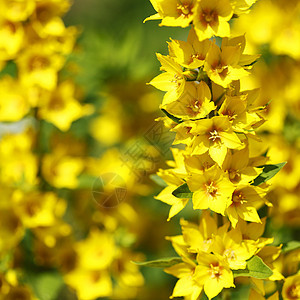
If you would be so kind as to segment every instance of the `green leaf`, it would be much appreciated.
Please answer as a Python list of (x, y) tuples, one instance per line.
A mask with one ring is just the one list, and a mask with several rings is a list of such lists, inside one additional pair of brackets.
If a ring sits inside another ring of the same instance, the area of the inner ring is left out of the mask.
[(82, 174), (78, 176), (77, 181), (78, 182), (77, 189), (92, 189), (93, 187), (94, 182), (98, 179), (96, 178), (98, 177), (86, 174)]
[(3, 273), (10, 269), (11, 262), (12, 258), (12, 254), (11, 253), (7, 253), (7, 254), (2, 255), (0, 262), (0, 272)]
[(267, 165), (261, 166), (263, 167), (263, 171), (258, 177), (257, 176), (251, 184), (257, 186), (267, 181), (277, 174), (284, 166), (286, 163), (287, 162), (283, 162), (278, 164)]
[(4, 67), (2, 69), (0, 73), (0, 78), (6, 75), (9, 75), (15, 78), (17, 77), (17, 67), (15, 62), (13, 61), (8, 61)]
[(265, 264), (261, 258), (257, 256), (253, 256), (252, 258), (247, 261), (247, 264), (246, 269), (240, 270), (235, 270), (233, 271), (234, 277), (238, 277), (242, 276), (251, 277), (259, 279), (266, 279), (270, 277), (273, 273), (271, 269)]
[(184, 122), (179, 118), (178, 118), (173, 115), (172, 115), (164, 109), (161, 109), (164, 114), (176, 123), (178, 124)]
[(284, 253), (295, 250), (300, 248), (300, 241), (289, 241), (289, 242), (283, 245), (282, 249), (282, 253)]
[(150, 177), (150, 179), (158, 185), (162, 187), (166, 187), (167, 185), (165, 181), (160, 177), (156, 174), (151, 174)]
[(188, 186), (187, 183), (184, 183), (172, 192), (173, 195), (178, 198), (192, 198), (193, 193), (190, 191)]
[(52, 300), (57, 299), (57, 297), (64, 283), (63, 279), (60, 273), (59, 273), (55, 271), (49, 271), (51, 272), (37, 273), (27, 273), (28, 278), (28, 282), (32, 287), (37, 297), (42, 300)]
[(132, 261), (132, 263), (136, 264), (136, 265), (149, 267), (160, 268), (165, 268), (170, 267), (174, 265), (182, 262), (182, 259), (179, 257), (166, 257), (168, 258), (164, 258), (156, 260), (149, 261), (143, 262), (136, 262)]

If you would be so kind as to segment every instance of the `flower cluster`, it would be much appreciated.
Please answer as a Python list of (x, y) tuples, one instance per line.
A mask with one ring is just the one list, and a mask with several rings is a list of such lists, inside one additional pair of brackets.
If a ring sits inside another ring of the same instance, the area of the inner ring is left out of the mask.
[(31, 109), (35, 109), (37, 118), (48, 121), (63, 131), (67, 131), (70, 127), (72, 122), (89, 113), (91, 108), (80, 103), (74, 84), (69, 80), (59, 79), (59, 73), (65, 64), (67, 56), (72, 52), (77, 34), (77, 29), (73, 27), (65, 27), (61, 17), (70, 8), (70, 2), (66, 0), (62, 1), (17, 1), (3, 0), (1, 4), (1, 29), (0, 33), (1, 69), (7, 70), (13, 68), (17, 74), (16, 79), (9, 75), (2, 77), (0, 82), (1, 90), (1, 121), (18, 121), (30, 113)]
[[(182, 263), (180, 263), (165, 269), (166, 272), (175, 276), (179, 279), (176, 284), (171, 298), (181, 296), (189, 297), (197, 300), (203, 289), (210, 300), (221, 292), (223, 288), (235, 287), (234, 281), (234, 277), (246, 275), (241, 273), (249, 264), (248, 260), (256, 255), (255, 259), (259, 261), (266, 258), (265, 251), (273, 251), (278, 254), (280, 247), (266, 246), (274, 240), (271, 238), (264, 238), (260, 236), (264, 232), (265, 219), (262, 224), (251, 224), (241, 221), (236, 228), (229, 230), (229, 221), (223, 225), (218, 227), (215, 219), (211, 217), (208, 211), (204, 211), (201, 217), (199, 225), (181, 219), (182, 235), (167, 238), (172, 244), (177, 253), (182, 257)], [(272, 280), (277, 280), (282, 278), (282, 274), (273, 272)], [(268, 262), (272, 270), (275, 269), (271, 265), (274, 258)]]
[[(265, 295), (263, 280), (274, 281), (285, 279), (273, 264), (281, 252), (281, 246), (266, 246), (273, 242), (272, 238), (263, 238), (265, 219), (260, 218), (273, 206), (266, 196), (269, 190), (268, 180), (276, 174), (284, 165), (282, 161), (275, 164), (262, 138), (256, 132), (265, 123), (270, 99), (263, 97), (260, 89), (247, 84), (247, 79), (251, 74), (251, 70), (260, 55), (247, 53), (245, 35), (233, 35), (230, 26), (232, 20), (247, 12), (255, 1), (184, 1), (170, 0), (158, 1), (152, 0), (151, 2), (157, 14), (147, 19), (162, 19), (161, 25), (186, 27), (191, 26), (187, 41), (172, 40), (168, 43), (169, 55), (165, 56), (157, 54), (163, 73), (154, 78), (150, 84), (162, 91), (166, 92), (160, 107), (166, 115), (163, 119), (166, 126), (176, 134), (172, 149), (174, 160), (169, 162), (170, 169), (159, 170), (158, 174), (165, 183), (165, 189), (155, 198), (170, 205), (169, 220), (181, 211), (192, 198), (193, 210), (202, 210), (200, 226), (181, 220), (182, 236), (168, 237), (181, 259), (181, 263), (172, 263), (165, 271), (179, 278), (171, 297), (183, 296), (187, 299), (198, 300), (203, 290), (210, 300), (226, 288), (235, 287), (234, 278), (244, 276), (250, 277), (259, 291), (260, 298)], [(250, 272), (253, 263), (258, 272), (266, 272), (257, 276)], [(277, 300), (278, 294), (274, 288), (269, 291)]]
[(68, 75), (75, 67), (68, 62), (73, 51), (78, 33), (77, 27), (65, 27), (62, 17), (69, 10), (71, 3), (67, 0), (28, 0), (22, 1), (0, 0), (0, 70), (0, 117), (1, 127), (0, 152), (1, 156), (0, 169), (1, 200), (0, 209), (1, 224), (0, 229), (0, 290), (0, 299), (66, 299), (72, 294), (80, 299), (93, 299), (110, 296), (125, 298), (135, 297), (138, 287), (143, 284), (144, 279), (137, 267), (129, 262), (136, 259), (140, 255), (131, 251), (136, 236), (132, 224), (138, 220), (137, 214), (130, 204), (124, 203), (112, 212), (102, 207), (106, 193), (113, 192), (106, 186), (99, 186), (99, 193), (104, 197), (92, 200), (91, 186), (103, 172), (119, 172), (125, 182), (128, 194), (132, 195), (138, 188), (137, 179), (131, 176), (131, 169), (120, 160), (120, 151), (112, 150), (101, 157), (98, 154), (92, 157), (86, 140), (70, 129), (73, 123), (94, 113), (94, 105), (85, 102), (82, 91)]

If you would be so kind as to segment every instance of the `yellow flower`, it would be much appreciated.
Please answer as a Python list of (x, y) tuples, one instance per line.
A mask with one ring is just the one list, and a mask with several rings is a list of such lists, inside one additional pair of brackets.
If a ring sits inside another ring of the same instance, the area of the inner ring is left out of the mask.
[(213, 236), (217, 234), (217, 225), (214, 219), (210, 215), (209, 211), (207, 210), (202, 212), (201, 219), (199, 225), (194, 224), (189, 222), (182, 219), (180, 221), (180, 226), (181, 224), (183, 238), (188, 246), (188, 251), (193, 253), (197, 253), (202, 251), (208, 253), (212, 251), (213, 240)]
[(172, 193), (179, 186), (184, 183), (182, 177), (186, 177), (186, 172), (184, 163), (183, 159), (183, 153), (178, 149), (172, 149), (173, 156), (175, 160), (171, 165), (174, 168), (164, 170), (160, 169), (157, 175), (161, 177), (168, 185), (154, 198), (168, 204), (172, 206), (171, 207), (167, 221), (168, 221), (174, 216), (180, 212), (187, 204), (189, 199), (183, 199), (175, 197)]
[(35, 192), (23, 195), (20, 192), (19, 196), (14, 199), (15, 210), (25, 227), (32, 228), (42, 226), (52, 226), (56, 222), (57, 218), (62, 216), (64, 212), (66, 207), (66, 203), (63, 199), (59, 199), (55, 194), (50, 192), (46, 193)]
[(23, 118), (29, 111), (30, 107), (26, 96), (23, 89), (16, 80), (8, 76), (4, 76), (0, 81), (0, 121), (8, 121), (12, 122), (17, 121)]
[(232, 183), (237, 184), (237, 183), (242, 184), (247, 184), (257, 177), (261, 171), (259, 168), (252, 167), (250, 164), (249, 155), (249, 148), (247, 145), (244, 149), (240, 150), (232, 150), (228, 152), (222, 166), (222, 169), (227, 172), (229, 178)]
[(49, 90), (54, 90), (57, 84), (57, 76), (58, 71), (62, 68), (65, 61), (65, 58), (51, 50), (46, 44), (34, 44), (29, 47), (24, 51), (19, 56), (16, 62), (19, 70), (19, 74), (21, 82), (26, 86), (34, 86), (36, 85), (42, 88)]
[(202, 118), (208, 115), (211, 111), (215, 109), (214, 101), (211, 101), (211, 93), (209, 88), (205, 82), (201, 81), (200, 83), (193, 83), (187, 82), (185, 85), (185, 90), (181, 96), (175, 101), (163, 106), (169, 113), (184, 120), (193, 119), (197, 119)]
[(22, 133), (14, 134), (6, 134), (1, 138), (0, 145), (0, 154), (2, 158), (0, 162), (0, 175), (1, 181), (9, 186), (16, 185), (28, 188), (28, 185), (33, 185), (37, 184), (37, 168), (38, 170), (37, 158), (32, 152), (34, 140), (34, 136), (32, 130), (27, 130)]
[(242, 233), (243, 241), (248, 244), (257, 247), (257, 251), (262, 248), (266, 245), (272, 243), (274, 240), (274, 238), (265, 238), (261, 237), (265, 230), (266, 218), (262, 218), (260, 223), (248, 223), (242, 219), (239, 220), (235, 229), (236, 230), (240, 231)]
[(192, 146), (193, 150), (193, 154), (202, 154), (208, 151), (211, 158), (218, 163), (220, 167), (223, 163), (227, 153), (227, 149), (239, 149), (243, 148), (243, 144), (238, 137), (234, 132), (229, 121), (228, 117), (222, 116), (217, 116), (210, 119), (204, 119), (193, 122), (196, 124), (190, 129), (190, 133), (196, 136), (193, 142)]
[(208, 298), (211, 299), (216, 296), (225, 288), (235, 287), (233, 280), (233, 274), (230, 269), (228, 264), (224, 258), (217, 254), (213, 254), (201, 252), (197, 256), (197, 260), (198, 264), (195, 269), (194, 277), (196, 282), (204, 287), (204, 291)]
[(194, 134), (191, 133), (191, 129), (196, 126), (196, 122), (190, 121), (186, 121), (179, 124), (178, 124), (173, 128), (170, 130), (176, 132), (176, 134), (175, 138), (173, 142), (173, 145), (179, 144), (183, 144), (190, 145), (191, 143), (195, 138)]
[(223, 171), (216, 165), (200, 174), (192, 174), (190, 178), (187, 181), (189, 188), (193, 193), (192, 201), (194, 209), (210, 209), (213, 211), (224, 215), (226, 209), (231, 203), (231, 197), (233, 192), (235, 188), (233, 184), (224, 175)]
[[(62, 263), (61, 267), (70, 270), (70, 264), (73, 269), (75, 260), (75, 250), (70, 251), (71, 247), (73, 250), (73, 242), (66, 238), (68, 237), (72, 240), (71, 234), (72, 232), (72, 227), (68, 224), (61, 220), (61, 218), (65, 212), (66, 208), (66, 203), (64, 199), (59, 199), (58, 200), (56, 196), (57, 206), (53, 211), (55, 215), (56, 219), (54, 223), (50, 226), (39, 226), (31, 229), (37, 239), (37, 243), (35, 245), (36, 251), (39, 252), (40, 250), (40, 258), (42, 257), (45, 250), (45, 248), (50, 248), (50, 252), (56, 249), (61, 253), (55, 253), (56, 259), (54, 260), (61, 262), (63, 255), (68, 254), (72, 255), (66, 261)], [(61, 249), (61, 242), (68, 244), (65, 249)], [(44, 261), (45, 257), (40, 260)]]
[(75, 245), (75, 249), (77, 253), (79, 258), (78, 265), (82, 268), (92, 270), (99, 270), (105, 269), (109, 267), (116, 256), (117, 252), (117, 248), (112, 234), (106, 232), (102, 232), (97, 229), (92, 229), (86, 239), (80, 241)]
[(234, 46), (232, 47), (239, 46), (240, 48), (240, 54), (238, 58), (239, 58), (238, 63), (240, 66), (244, 66), (247, 69), (251, 69), (252, 67), (253, 62), (261, 56), (260, 54), (254, 54), (252, 55), (243, 53), (245, 49), (246, 45), (246, 41), (245, 34), (242, 35), (234, 37), (226, 37), (222, 39), (221, 49), (222, 49), (227, 46)]
[(116, 278), (120, 286), (124, 286), (131, 287), (131, 288), (141, 286), (144, 284), (144, 280), (143, 276), (140, 272), (138, 266), (132, 263), (132, 260), (136, 260), (137, 257), (138, 259), (139, 254), (136, 254), (132, 253), (126, 249), (121, 249), (123, 250), (118, 252), (117, 259), (113, 262), (112, 269), (113, 276)]
[(252, 126), (259, 122), (262, 119), (254, 112), (247, 112), (247, 95), (241, 95), (239, 96), (226, 96), (224, 101), (221, 106), (219, 110), (219, 114), (224, 116), (228, 116), (234, 130), (239, 132), (243, 132), (247, 134), (250, 129), (253, 132)]
[(24, 31), (23, 26), (19, 23), (14, 23), (10, 21), (3, 19), (5, 20), (0, 20), (0, 54), (1, 56), (0, 61), (14, 59), (22, 47), (23, 45), (24, 35)]
[(245, 76), (249, 75), (249, 72), (247, 71), (241, 66), (239, 64), (241, 52), (241, 45), (231, 46), (224, 46), (220, 49), (215, 43), (212, 43), (207, 55), (206, 60), (204, 64), (204, 69), (207, 73), (208, 77), (214, 82), (222, 87), (227, 88), (230, 83), (234, 80), (238, 80)]
[(230, 35), (230, 27), (228, 22), (231, 18), (233, 14), (233, 10), (230, 4), (229, 0), (202, 0), (197, 2), (193, 10), (194, 14), (193, 21), (197, 35), (200, 41), (211, 38), (212, 36), (216, 36), (225, 37)]
[(38, 115), (39, 117), (48, 121), (52, 123), (62, 131), (67, 131), (71, 126), (72, 122), (80, 118), (93, 112), (93, 107), (90, 105), (82, 105), (75, 97), (75, 88), (74, 84), (70, 81), (64, 81), (51, 93), (49, 97), (47, 102), (39, 108)]
[(43, 175), (48, 182), (52, 185), (58, 188), (68, 188), (72, 189), (77, 187), (78, 183), (77, 176), (82, 172), (84, 167), (84, 163), (82, 158), (69, 156), (64, 154), (61, 150), (57, 150), (50, 154), (43, 155), (42, 164), (42, 171)]
[(175, 297), (185, 297), (189, 296), (189, 299), (193, 300), (197, 300), (199, 296), (203, 289), (202, 285), (199, 285), (197, 281), (195, 280), (194, 275), (196, 264), (190, 261), (186, 262), (180, 263), (168, 268), (164, 269), (165, 272), (180, 279), (177, 281), (172, 294), (170, 297), (171, 299)]
[(35, 0), (4, 0), (0, 2), (0, 15), (9, 20), (13, 22), (26, 21), (28, 17), (32, 14), (35, 8)]
[(201, 155), (194, 155), (192, 156), (188, 155), (186, 156), (184, 161), (185, 163), (185, 167), (189, 174), (190, 173), (197, 173), (201, 174), (206, 170), (212, 167), (215, 163), (211, 158), (208, 153), (208, 152), (205, 153)]
[(282, 296), (284, 300), (290, 300), (299, 299), (300, 297), (300, 274), (297, 274), (286, 278), (283, 287), (282, 292)]
[(179, 181), (179, 185), (174, 185), (170, 185), (163, 189), (155, 198), (156, 199), (161, 201), (171, 206), (169, 213), (169, 215), (167, 221), (168, 221), (174, 216), (180, 212), (186, 205), (187, 204), (189, 199), (183, 199), (175, 197), (172, 193), (174, 190), (178, 188), (178, 186), (183, 183)]
[(50, 1), (37, 1), (36, 5), (36, 9), (31, 19), (31, 25), (39, 36), (42, 38), (45, 38), (50, 35), (61, 36), (65, 33), (65, 26), (63, 21), (60, 16), (68, 11), (70, 6), (70, 1), (68, 0)]
[(182, 93), (183, 93), (185, 85), (185, 80), (181, 66), (170, 57), (161, 55), (162, 54), (157, 53), (157, 57), (161, 64), (161, 70), (165, 71), (165, 72), (157, 76), (153, 79), (149, 83), (158, 89), (167, 92), (164, 97), (162, 105), (164, 105), (172, 102), (179, 98)]
[(241, 269), (245, 269), (247, 264), (246, 260), (250, 259), (254, 255), (258, 248), (253, 245), (247, 244), (249, 243), (243, 241), (242, 234), (238, 229), (234, 229), (221, 235), (216, 235), (214, 238), (212, 248), (213, 252), (223, 256), (228, 263), (230, 269), (236, 270)]
[(200, 68), (204, 63), (206, 55), (209, 49), (211, 44), (210, 40), (199, 41), (197, 36), (193, 27), (192, 27), (187, 38), (187, 42), (176, 40), (171, 40), (168, 44), (169, 51), (169, 55), (178, 63), (182, 66), (191, 69)]
[(157, 12), (157, 14), (151, 16), (145, 19), (144, 22), (150, 20), (157, 20), (162, 19), (160, 26), (175, 26), (188, 27), (191, 22), (193, 18), (193, 14), (192, 10), (194, 6), (195, 0), (150, 0), (153, 7)]
[(116, 116), (113, 114), (108, 114), (106, 115), (101, 115), (95, 119), (91, 122), (90, 129), (92, 136), (103, 144), (107, 146), (111, 146), (118, 143), (121, 140), (122, 136), (122, 123), (120, 119), (120, 116)]
[(182, 235), (179, 235), (175, 236), (167, 236), (166, 239), (167, 240), (171, 241), (172, 245), (172, 246), (177, 253), (181, 256), (184, 262), (186, 262), (192, 266), (195, 266), (195, 259), (194, 261), (195, 256), (194, 254), (189, 252), (188, 250), (188, 246), (185, 242)]
[(264, 198), (266, 191), (258, 187), (247, 185), (239, 185), (234, 191), (232, 195), (232, 201), (231, 205), (227, 208), (226, 212), (231, 223), (235, 229), (237, 223), (240, 218), (246, 221), (261, 223), (257, 210), (259, 208), (265, 203)]
[[(70, 26), (66, 28), (65, 27), (61, 35), (48, 37), (47, 40), (49, 40), (49, 42), (48, 47), (54, 52), (61, 53), (59, 54), (65, 55), (69, 55), (73, 50), (76, 40), (79, 31), (77, 27), (73, 26)], [(76, 72), (78, 67), (76, 64), (71, 65), (71, 63), (67, 66), (71, 69), (73, 66), (75, 70)]]
[(103, 297), (110, 296), (113, 290), (112, 283), (109, 273), (105, 270), (89, 270), (80, 268), (76, 268), (64, 276), (64, 279), (67, 284), (75, 290), (79, 299), (93, 300), (99, 297)]
[[(8, 200), (12, 199), (13, 195), (9, 195), (11, 196), (6, 198), (2, 199), (2, 203), (0, 207), (0, 237), (1, 235), (0, 244), (0, 253), (1, 255), (7, 251), (9, 251), (18, 245), (23, 237), (24, 233), (24, 228), (22, 223), (20, 219), (17, 215), (13, 210), (13, 209), (5, 205), (7, 207), (4, 207), (3, 200)], [(1, 188), (3, 192), (3, 188), (1, 187)]]

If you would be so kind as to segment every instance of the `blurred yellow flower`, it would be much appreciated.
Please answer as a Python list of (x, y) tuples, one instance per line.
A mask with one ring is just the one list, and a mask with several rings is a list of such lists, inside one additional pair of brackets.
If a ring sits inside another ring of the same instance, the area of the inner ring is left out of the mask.
[(42, 173), (45, 179), (52, 185), (58, 188), (76, 188), (78, 184), (77, 176), (83, 171), (84, 167), (84, 162), (82, 158), (69, 156), (62, 152), (58, 150), (53, 152), (54, 153), (44, 155), (42, 162)]
[(282, 296), (284, 300), (300, 299), (300, 274), (297, 274), (286, 278), (283, 287), (282, 292)]
[(29, 111), (30, 107), (26, 95), (22, 86), (20, 86), (19, 82), (8, 76), (6, 76), (0, 79), (0, 120), (5, 122), (6, 121), (14, 122), (19, 120), (23, 118)]
[(49, 97), (47, 103), (40, 107), (38, 111), (38, 116), (52, 123), (62, 131), (67, 131), (71, 126), (72, 122), (84, 116), (92, 113), (94, 109), (92, 106), (87, 104), (83, 105), (76, 99), (74, 82), (70, 81), (64, 81), (58, 85), (57, 89), (52, 92)]

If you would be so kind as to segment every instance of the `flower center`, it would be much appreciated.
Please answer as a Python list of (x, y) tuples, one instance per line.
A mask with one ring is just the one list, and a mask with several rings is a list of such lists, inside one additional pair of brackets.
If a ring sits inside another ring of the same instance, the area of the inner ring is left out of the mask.
[(203, 9), (202, 12), (202, 14), (200, 14), (200, 19), (201, 23), (205, 26), (209, 25), (212, 26), (218, 23), (218, 13), (214, 10), (207, 9)]
[(206, 184), (205, 183), (205, 187), (207, 194), (208, 194), (212, 197), (216, 197), (217, 196), (218, 188), (216, 187), (214, 182), (210, 182)]
[(230, 181), (234, 183), (238, 183), (241, 179), (241, 176), (239, 172), (238, 171), (238, 170), (233, 169), (229, 169), (228, 172)]
[(191, 8), (189, 4), (177, 4), (177, 11), (179, 15), (185, 18), (187, 18), (191, 15), (191, 11), (192, 7)]
[(233, 250), (229, 248), (230, 249), (226, 249), (224, 252), (224, 256), (228, 258), (227, 259), (231, 260), (231, 261), (236, 259), (236, 255), (234, 251), (235, 250)]
[(217, 130), (215, 128), (214, 130), (209, 132), (209, 140), (213, 140), (211, 141), (216, 142), (220, 141), (221, 138)]
[(219, 266), (218, 262), (217, 264), (210, 264), (210, 269), (209, 271), (212, 279), (219, 279), (221, 277), (222, 273), (222, 266)]
[(234, 121), (232, 120), (236, 119), (237, 115), (236, 113), (230, 110), (227, 110), (224, 114), (228, 116), (230, 121)]
[(16, 32), (16, 25), (15, 25), (11, 22), (9, 21), (7, 21), (2, 25), (5, 30), (6, 30), (11, 34), (17, 33)]
[(188, 109), (191, 115), (196, 115), (198, 112), (199, 114), (199, 112), (201, 108), (201, 103), (197, 100), (195, 99), (191, 101), (187, 106)]
[(299, 299), (300, 297), (300, 287), (299, 285), (295, 285), (295, 284), (291, 286), (290, 286), (287, 291), (288, 296), (289, 294), (290, 299)]
[(242, 204), (246, 202), (246, 198), (243, 194), (243, 193), (239, 191), (235, 191), (233, 194), (232, 199), (233, 203), (238, 204)]
[(174, 83), (177, 87), (178, 88), (181, 84), (182, 83), (178, 80), (180, 80), (183, 78), (180, 76), (175, 74), (172, 80), (171, 79), (171, 83)]
[(47, 68), (50, 64), (49, 60), (47, 58), (39, 56), (34, 56), (36, 57), (32, 57), (29, 62), (29, 69), (30, 71), (37, 70), (41, 70)]
[(211, 66), (214, 72), (220, 76), (221, 78), (225, 78), (227, 76), (228, 72), (228, 66), (222, 62), (220, 61), (215, 61)]

